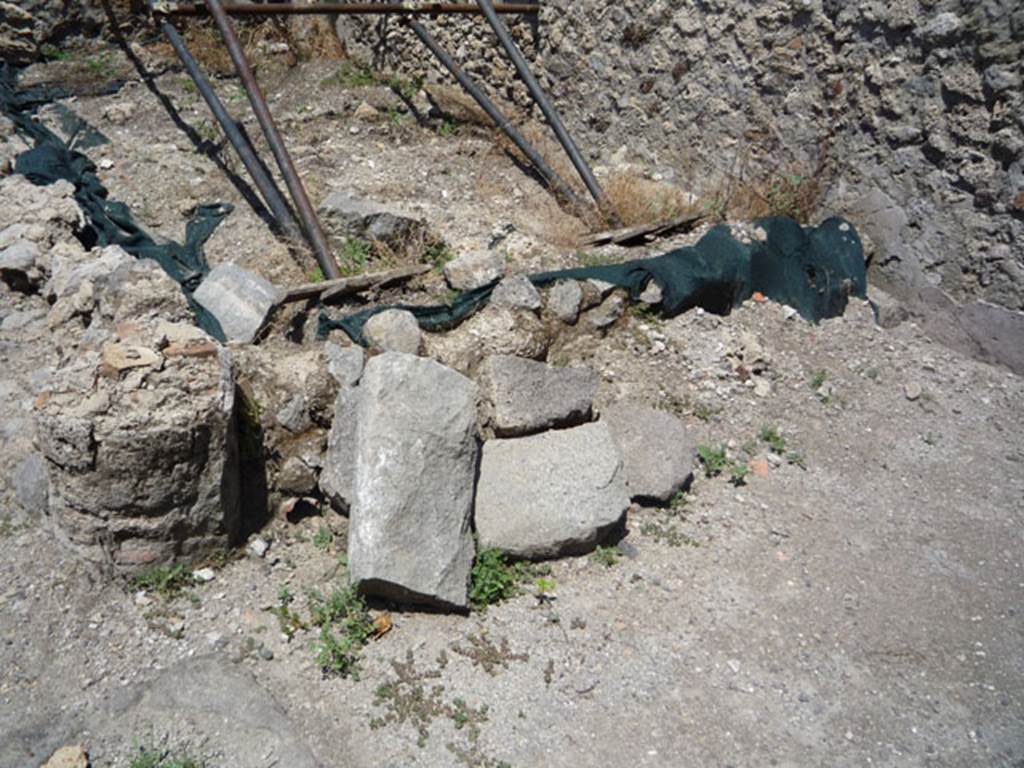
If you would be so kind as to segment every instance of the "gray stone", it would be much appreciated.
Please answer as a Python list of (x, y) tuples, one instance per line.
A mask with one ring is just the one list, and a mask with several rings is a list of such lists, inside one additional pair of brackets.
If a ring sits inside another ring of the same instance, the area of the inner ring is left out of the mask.
[(26, 240), (19, 240), (0, 252), (0, 279), (14, 290), (25, 292), (35, 291), (42, 279), (42, 272), (35, 266), (39, 253), (39, 246), (34, 242)]
[(9, 2), (0, 2), (0, 59), (15, 65), (31, 63), (38, 56), (38, 48), (33, 36), (33, 15)]
[(597, 307), (585, 313), (585, 320), (595, 329), (602, 330), (614, 325), (624, 314), (626, 305), (625, 299), (616, 292), (606, 299)]
[(299, 433), (308, 428), (311, 424), (304, 395), (300, 392), (294, 395), (275, 416), (276, 422), (291, 433)]
[(355, 477), (356, 443), (356, 424), (360, 388), (350, 385), (341, 388), (335, 401), (334, 416), (329, 434), (324, 466), (319, 479), (319, 488), (337, 512), (347, 514), (352, 506)]
[(17, 500), (25, 512), (35, 516), (41, 515), (46, 512), (48, 497), (48, 478), (45, 460), (40, 454), (33, 452), (18, 463), (13, 472), (13, 485)]
[(270, 547), (269, 542), (261, 537), (254, 537), (248, 544), (247, 549), (254, 557), (259, 558), (265, 557)]
[(489, 304), (453, 330), (445, 333), (425, 333), (424, 342), (426, 353), (448, 366), (465, 373), (471, 373), (489, 354), (504, 354), (535, 359), (544, 358), (550, 343), (548, 333), (543, 323), (534, 313), (509, 307)]
[(540, 294), (526, 275), (516, 275), (504, 278), (496, 287), (491, 296), (491, 302), (496, 304), (533, 311), (539, 310), (542, 304)]
[(421, 220), (407, 214), (396, 207), (362, 199), (350, 190), (335, 190), (328, 195), (319, 208), (325, 229), (337, 245), (350, 238), (382, 242), (393, 250), (404, 253), (411, 244), (424, 243), (428, 235), (426, 224)]
[(362, 331), (370, 346), (383, 351), (398, 352), (415, 355), (419, 353), (422, 340), (422, 334), (415, 316), (407, 310), (390, 309), (376, 314), (367, 320)]
[(205, 657), (191, 658), (176, 664), (151, 682), (131, 686), (126, 695), (113, 697), (109, 721), (96, 723), (101, 732), (119, 732), (124, 744), (129, 744), (154, 723), (168, 723), (183, 718), (198, 742), (214, 744), (239, 765), (265, 765), (274, 763), (291, 768), (317, 768), (320, 764), (301, 735), (302, 729), (275, 700), (273, 693), (260, 685), (251, 672), (241, 665), (229, 663), (224, 655), (215, 654)]
[(75, 243), (62, 243), (52, 251), (51, 276), (47, 291), (48, 296), (53, 302), (74, 295), (84, 283), (103, 284), (121, 268), (130, 268), (136, 260), (120, 247), (113, 245), (87, 252)]
[(1024, 337), (1024, 312), (1015, 311), (993, 304), (979, 301), (962, 306), (957, 313), (959, 323), (978, 346), (981, 358), (1002, 364), (1019, 375), (1024, 375), (1024, 345), (1021, 341)]
[(329, 341), (324, 344), (324, 352), (328, 362), (328, 371), (341, 387), (352, 386), (356, 384), (361, 376), (365, 360), (365, 353), (362, 347), (354, 345), (345, 348)]
[(601, 412), (601, 422), (607, 423), (623, 457), (626, 483), (631, 499), (643, 503), (665, 504), (692, 479), (695, 443), (679, 419), (667, 412), (643, 406), (622, 403), (610, 406)]
[(45, 315), (44, 309), (30, 309), (28, 310), (17, 310), (5, 316), (0, 324), (0, 330), (7, 332), (19, 331), (29, 326), (42, 320)]
[(491, 440), (484, 444), (475, 507), (475, 523), (481, 548), (497, 548), (512, 555), (536, 559), (583, 553), (593, 548), (607, 530), (620, 521), (629, 504), (620, 453), (606, 424), (597, 422), (565, 430), (551, 431), (524, 438)]
[(548, 294), (548, 310), (559, 319), (568, 324), (574, 324), (578, 319), (583, 298), (583, 292), (578, 282), (574, 280), (560, 280), (550, 290)]
[(478, 447), (475, 431), (477, 388), (470, 380), (434, 361), (398, 353), (385, 353), (368, 361), (361, 380), (357, 415), (356, 468), (348, 547), (350, 578), (366, 593), (409, 602), (464, 609), (468, 603), (468, 581), (475, 549), (470, 528)]
[(229, 262), (218, 265), (208, 274), (194, 294), (195, 300), (218, 320), (228, 340), (251, 343), (266, 322), (273, 307), (284, 298), (284, 292), (262, 277), (235, 264)]
[(645, 304), (654, 305), (660, 304), (663, 299), (663, 292), (659, 285), (652, 280), (650, 280), (638, 299)]
[(496, 434), (503, 437), (523, 435), (557, 427), (572, 426), (590, 420), (592, 402), (597, 390), (598, 376), (587, 368), (562, 368), (549, 366), (544, 363), (512, 356), (495, 355), (487, 358), (479, 369), (479, 382), (483, 393), (489, 402), (489, 418)]
[(489, 284), (502, 277), (505, 271), (505, 258), (500, 252), (486, 250), (467, 253), (444, 265), (444, 274), (447, 281), (452, 288), (458, 290), (473, 290)]
[(943, 12), (937, 14), (926, 23), (922, 31), (924, 37), (932, 43), (940, 42), (954, 35), (962, 28), (963, 24), (960, 18), (954, 12)]

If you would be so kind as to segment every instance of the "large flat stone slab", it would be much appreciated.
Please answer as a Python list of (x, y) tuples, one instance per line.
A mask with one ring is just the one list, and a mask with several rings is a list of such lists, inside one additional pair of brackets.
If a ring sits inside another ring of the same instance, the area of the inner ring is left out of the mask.
[(483, 393), (489, 402), (489, 418), (496, 435), (503, 437), (526, 435), (555, 427), (573, 426), (590, 420), (593, 399), (598, 385), (598, 376), (587, 368), (567, 368), (553, 367), (540, 362), (507, 355), (491, 355), (480, 367), (478, 379)]
[(355, 471), (348, 548), (349, 576), (365, 593), (403, 601), (446, 607), (466, 608), (468, 604), (467, 587), (474, 549), (470, 526), (478, 445), (475, 431), (477, 387), (460, 374), (432, 360), (401, 353), (385, 353), (369, 360), (363, 373), (356, 412)]
[(623, 456), (626, 481), (631, 499), (643, 503), (665, 504), (669, 502), (675, 493), (682, 489), (692, 477), (695, 443), (680, 420), (668, 412), (643, 406), (623, 403), (610, 406), (602, 411), (601, 421), (607, 423)]
[(594, 548), (604, 533), (618, 522), (629, 505), (620, 453), (607, 425), (599, 422), (517, 439), (499, 439), (488, 441), (483, 448), (475, 509), (475, 522), (481, 548), (496, 548), (515, 556), (537, 559), (584, 553)]

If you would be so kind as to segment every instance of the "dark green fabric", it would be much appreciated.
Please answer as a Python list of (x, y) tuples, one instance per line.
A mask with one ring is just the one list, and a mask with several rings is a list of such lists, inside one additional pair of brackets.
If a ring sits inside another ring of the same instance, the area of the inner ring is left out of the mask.
[[(185, 243), (158, 243), (135, 222), (126, 204), (108, 199), (108, 190), (99, 182), (95, 167), (90, 159), (31, 117), (38, 107), (60, 96), (60, 92), (35, 89), (15, 92), (13, 72), (6, 66), (0, 68), (0, 109), (12, 120), (19, 132), (34, 141), (34, 147), (15, 158), (14, 172), (25, 175), (35, 185), (45, 186), (63, 178), (75, 186), (75, 199), (86, 214), (87, 224), (79, 236), (86, 247), (117, 245), (133, 256), (154, 260), (181, 286), (200, 327), (222, 342), (225, 337), (218, 321), (193, 300), (192, 293), (210, 269), (201, 247), (233, 208), (228, 203), (199, 206), (186, 228)], [(82, 124), (75, 132), (87, 137), (89, 144), (106, 137), (92, 133)]]
[[(697, 306), (718, 314), (725, 314), (756, 292), (795, 308), (807, 321), (815, 322), (844, 313), (849, 296), (866, 297), (866, 277), (862, 245), (851, 224), (833, 217), (816, 227), (804, 228), (790, 218), (774, 217), (755, 221), (766, 232), (766, 240), (745, 244), (735, 239), (726, 225), (715, 226), (694, 245), (681, 248), (657, 257), (616, 264), (578, 268), (530, 275), (530, 280), (540, 287), (562, 279), (597, 279), (627, 289), (634, 301), (651, 280), (661, 288), (663, 297), (660, 310), (668, 318)], [(320, 318), (320, 335), (326, 335), (331, 329), (341, 329), (359, 344), (367, 345), (362, 331), (364, 323), (376, 313), (394, 308), (411, 310), (424, 330), (438, 330), (453, 327), (488, 302), (497, 282), (457, 296), (450, 305), (426, 306), (394, 305), (373, 308), (335, 319), (324, 311)]]

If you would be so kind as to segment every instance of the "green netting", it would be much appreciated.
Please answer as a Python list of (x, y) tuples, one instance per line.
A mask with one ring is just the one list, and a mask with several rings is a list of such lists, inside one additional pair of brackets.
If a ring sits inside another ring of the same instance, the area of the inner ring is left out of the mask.
[[(218, 320), (194, 301), (192, 294), (210, 268), (201, 247), (233, 208), (228, 204), (200, 205), (186, 227), (185, 243), (158, 243), (135, 222), (126, 204), (108, 199), (108, 190), (99, 182), (94, 164), (83, 154), (58, 136), (32, 117), (38, 107), (62, 96), (60, 89), (41, 89), (15, 90), (16, 76), (9, 67), (0, 64), (0, 108), (12, 121), (19, 132), (33, 141), (35, 147), (17, 156), (13, 171), (26, 176), (34, 185), (45, 186), (63, 178), (75, 186), (75, 198), (87, 217), (86, 229), (78, 235), (87, 247), (117, 245), (138, 258), (154, 259), (181, 286), (200, 327), (222, 342), (225, 338)], [(94, 146), (106, 138), (81, 123), (74, 128), (78, 146)]]
[[(715, 313), (725, 314), (756, 292), (793, 307), (811, 323), (843, 314), (850, 296), (866, 298), (866, 276), (862, 245), (852, 225), (839, 218), (830, 218), (817, 227), (804, 228), (788, 217), (770, 217), (754, 222), (766, 232), (766, 239), (747, 244), (738, 241), (724, 224), (714, 227), (694, 245), (674, 250), (661, 256), (622, 263), (541, 273), (528, 276), (535, 285), (543, 286), (561, 279), (598, 279), (626, 289), (635, 300), (652, 280), (662, 291), (661, 313), (668, 318), (698, 306)], [(481, 288), (459, 294), (450, 304), (431, 306), (396, 305), (376, 307), (335, 319), (323, 310), (320, 319), (320, 333), (325, 336), (331, 329), (343, 329), (355, 342), (366, 345), (362, 327), (373, 314), (395, 308), (411, 311), (425, 330), (439, 330), (453, 327), (488, 302), (498, 281)]]

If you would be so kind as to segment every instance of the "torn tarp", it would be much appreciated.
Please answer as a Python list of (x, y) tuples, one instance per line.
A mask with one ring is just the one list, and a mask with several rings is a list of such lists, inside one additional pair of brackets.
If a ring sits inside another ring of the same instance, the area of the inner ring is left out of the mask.
[(59, 92), (37, 89), (15, 92), (14, 75), (9, 67), (0, 65), (0, 110), (10, 118), (18, 131), (32, 140), (35, 147), (15, 157), (14, 172), (25, 175), (35, 185), (45, 186), (63, 178), (75, 186), (75, 198), (87, 217), (86, 230), (79, 235), (86, 247), (118, 245), (133, 256), (155, 260), (181, 286), (196, 317), (198, 325), (222, 342), (224, 334), (216, 318), (195, 302), (191, 295), (209, 269), (201, 247), (233, 207), (227, 204), (200, 205), (186, 227), (185, 243), (168, 242), (158, 243), (135, 222), (126, 204), (108, 199), (108, 191), (99, 181), (95, 167), (89, 159), (32, 117), (38, 107), (60, 96)]
[[(811, 323), (843, 314), (850, 296), (866, 298), (866, 273), (862, 244), (851, 224), (839, 218), (831, 218), (816, 227), (805, 228), (787, 217), (770, 217), (755, 222), (766, 234), (764, 239), (745, 244), (734, 238), (726, 225), (715, 226), (694, 245), (677, 249), (661, 256), (615, 264), (540, 273), (528, 276), (535, 285), (544, 286), (561, 279), (597, 279), (627, 289), (634, 301), (651, 281), (662, 290), (661, 312), (669, 318), (696, 306), (723, 315), (756, 293), (793, 307)], [(362, 330), (367, 319), (380, 311), (397, 308), (411, 311), (425, 330), (443, 330), (456, 325), (488, 302), (497, 282), (459, 295), (449, 304), (432, 306), (397, 305), (376, 307), (335, 319), (323, 311), (319, 322), (322, 336), (334, 329), (344, 330), (355, 342), (366, 345)]]

